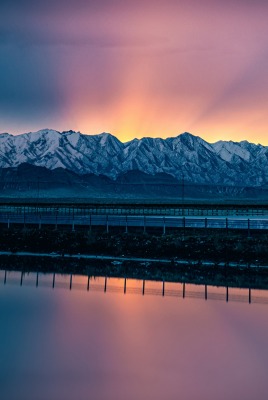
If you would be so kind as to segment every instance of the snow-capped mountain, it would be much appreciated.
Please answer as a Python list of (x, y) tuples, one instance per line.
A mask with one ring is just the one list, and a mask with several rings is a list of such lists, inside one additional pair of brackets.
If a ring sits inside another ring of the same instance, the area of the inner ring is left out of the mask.
[(16, 167), (24, 163), (45, 167), (52, 170), (60, 167), (74, 172), (78, 174), (85, 174), (92, 173), (98, 175), (102, 174), (114, 179), (119, 175), (128, 171), (137, 170), (153, 175), (157, 173), (167, 173), (181, 180), (183, 175), (186, 182), (205, 184), (246, 185), (253, 186), (264, 185), (268, 183), (268, 147), (254, 144), (244, 141), (238, 143), (221, 141), (211, 144), (196, 136), (186, 133), (166, 139), (152, 138), (135, 139), (126, 143), (122, 143), (113, 135), (106, 133), (95, 135), (84, 135), (79, 132), (69, 131), (61, 133), (57, 131), (47, 129), (15, 136), (6, 133), (0, 134), (0, 168)]

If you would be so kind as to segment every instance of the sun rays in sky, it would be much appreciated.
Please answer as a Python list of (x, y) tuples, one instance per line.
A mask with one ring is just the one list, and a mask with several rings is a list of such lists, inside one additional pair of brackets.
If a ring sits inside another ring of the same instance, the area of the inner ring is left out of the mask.
[(104, 131), (113, 133), (122, 141), (144, 136), (161, 137), (174, 136), (184, 131), (188, 131), (212, 142), (220, 139), (237, 141), (246, 139), (250, 141), (268, 145), (268, 23), (268, 3), (261, 0), (253, 2), (245, 0), (231, 1), (211, 0), (193, 1), (165, 0), (146, 1), (96, 0), (14, 1), (2, 0), (0, 7), (2, 18), (0, 37), (0, 130), (15, 133), (36, 130), (47, 127), (62, 130), (72, 129), (91, 134), (99, 133)]

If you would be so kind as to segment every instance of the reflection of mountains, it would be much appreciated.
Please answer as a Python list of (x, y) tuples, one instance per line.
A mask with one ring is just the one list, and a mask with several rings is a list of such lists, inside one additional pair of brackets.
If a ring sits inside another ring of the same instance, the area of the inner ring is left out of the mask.
[(172, 297), (180, 299), (187, 298), (205, 300), (219, 300), (229, 302), (257, 303), (268, 304), (268, 290), (260, 290), (249, 288), (231, 288), (227, 286), (215, 286), (204, 284), (197, 285), (184, 282), (152, 281), (150, 279), (136, 280), (124, 278), (109, 278), (101, 276), (96, 277), (90, 276), (54, 274), (44, 274), (36, 272), (26, 273), (16, 271), (10, 272), (4, 271), (0, 271), (0, 284), (5, 285), (11, 284), (21, 286), (28, 286), (45, 287), (55, 289), (61, 288), (62, 289), (90, 291), (101, 291), (105, 293), (137, 294), (145, 296), (151, 295), (155, 296)]

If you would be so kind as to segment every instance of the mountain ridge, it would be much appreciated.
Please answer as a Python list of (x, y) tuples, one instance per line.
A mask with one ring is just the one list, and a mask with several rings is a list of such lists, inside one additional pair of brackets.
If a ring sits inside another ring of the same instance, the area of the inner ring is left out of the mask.
[(26, 163), (50, 169), (63, 168), (81, 175), (90, 173), (96, 175), (105, 175), (112, 179), (116, 179), (121, 174), (129, 171), (136, 170), (152, 175), (163, 173), (171, 175), (179, 180), (185, 179), (189, 182), (197, 184), (215, 184), (257, 186), (267, 185), (268, 181), (268, 147), (243, 141), (239, 142), (227, 141), (218, 141), (214, 143), (208, 143), (200, 137), (186, 132), (174, 137), (162, 138), (150, 138), (134, 139), (124, 143), (114, 136), (106, 132), (96, 135), (86, 135), (71, 130), (61, 132), (49, 129), (43, 129), (39, 131), (15, 135), (7, 133), (0, 134), (0, 168), (11, 168)]

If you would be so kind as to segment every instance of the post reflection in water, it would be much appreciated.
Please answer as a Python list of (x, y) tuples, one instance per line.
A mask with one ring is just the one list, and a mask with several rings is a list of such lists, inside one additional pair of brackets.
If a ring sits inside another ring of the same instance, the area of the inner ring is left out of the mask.
[(12, 271), (0, 271), (0, 284), (15, 284), (19, 282), (19, 285), (48, 287), (57, 288), (66, 288), (79, 290), (112, 292), (148, 295), (189, 298), (193, 298), (209, 300), (221, 300), (239, 302), (257, 303), (268, 304), (268, 291), (249, 288), (245, 289), (224, 287), (208, 286), (207, 284), (201, 285), (196, 285), (183, 282), (176, 283), (172, 282), (159, 281), (141, 280), (122, 278), (94, 277), (78, 275), (65, 275), (53, 273), (54, 274), (27, 273)]
[(267, 344), (268, 324), (266, 316), (268, 308), (268, 292), (252, 289), (240, 289), (183, 283), (159, 282), (102, 277), (33, 273), (8, 272), (0, 271), (0, 391), (2, 399), (53, 399), (120, 399), (209, 399), (265, 399), (268, 388), (266, 373), (268, 366), (268, 348)]

